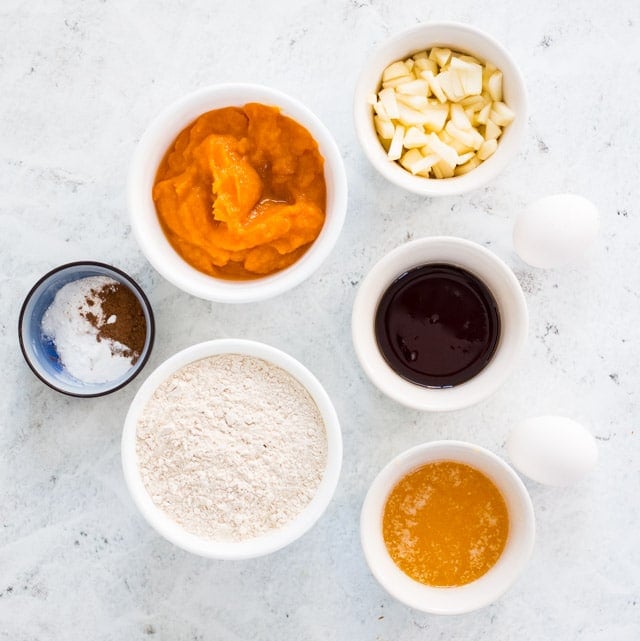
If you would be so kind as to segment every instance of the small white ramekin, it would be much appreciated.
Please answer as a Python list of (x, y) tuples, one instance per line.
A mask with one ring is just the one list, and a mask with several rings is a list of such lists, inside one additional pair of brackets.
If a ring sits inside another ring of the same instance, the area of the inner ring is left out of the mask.
[[(316, 116), (299, 101), (277, 90), (255, 84), (221, 84), (203, 88), (180, 99), (161, 112), (151, 123), (139, 142), (133, 158), (128, 181), (128, 199), (132, 227), (140, 248), (154, 268), (171, 283), (194, 296), (213, 301), (232, 303), (253, 302), (273, 297), (298, 285), (312, 274), (331, 252), (340, 234), (346, 214), (347, 196), (347, 184), (344, 164), (338, 148), (330, 132)], [(152, 190), (159, 165), (169, 147), (182, 130), (205, 112), (229, 106), (242, 107), (251, 101), (278, 107), (284, 115), (290, 117), (308, 130), (317, 143), (324, 162), (327, 194), (325, 223), (318, 237), (302, 257), (288, 268), (273, 274), (251, 280), (226, 280), (207, 275), (188, 264), (172, 247), (161, 228), (152, 197)]]
[[(342, 439), (339, 421), (331, 400), (320, 383), (310, 371), (290, 355), (263, 343), (239, 339), (219, 339), (196, 344), (177, 353), (159, 366), (147, 379), (138, 391), (131, 404), (124, 425), (121, 448), (124, 477), (134, 502), (145, 519), (161, 536), (185, 550), (205, 557), (230, 560), (245, 559), (262, 556), (282, 548), (296, 540), (309, 530), (323, 514), (334, 494), (339, 478), (342, 460)], [(177, 370), (195, 361), (211, 356), (226, 353), (243, 354), (263, 359), (285, 370), (305, 387), (317, 405), (325, 425), (327, 440), (327, 462), (322, 479), (314, 497), (307, 507), (295, 518), (280, 528), (258, 537), (236, 542), (208, 540), (188, 532), (157, 507), (146, 490), (140, 473), (136, 451), (136, 436), (137, 424), (145, 406), (159, 385)]]
[[(488, 450), (470, 443), (444, 440), (421, 444), (402, 453), (387, 464), (374, 480), (366, 496), (361, 513), (361, 542), (366, 560), (373, 575), (392, 596), (410, 607), (433, 614), (461, 614), (481, 608), (498, 599), (521, 574), (532, 553), (535, 535), (535, 522), (532, 504), (526, 489), (519, 477), (507, 463)], [(424, 585), (406, 575), (394, 562), (388, 552), (382, 535), (382, 524), (385, 505), (391, 491), (402, 478), (412, 471), (428, 463), (443, 460), (464, 463), (478, 470), (490, 478), (500, 491), (506, 503), (510, 521), (509, 533), (505, 548), (497, 563), (484, 575), (471, 583), (457, 587), (435, 587)]]
[[(376, 169), (391, 182), (409, 191), (426, 196), (448, 196), (460, 194), (482, 187), (495, 178), (518, 152), (523, 142), (527, 119), (528, 101), (523, 77), (514, 59), (506, 49), (489, 35), (470, 25), (450, 22), (420, 24), (396, 34), (370, 55), (357, 83), (354, 99), (354, 117), (356, 132), (365, 154)], [(434, 46), (446, 47), (475, 56), (483, 61), (492, 63), (503, 72), (504, 101), (515, 112), (515, 118), (500, 137), (497, 151), (475, 169), (464, 175), (445, 179), (428, 178), (413, 175), (396, 162), (389, 159), (375, 131), (371, 105), (366, 101), (369, 95), (378, 91), (384, 69), (392, 63)]]
[[(357, 357), (370, 380), (384, 393), (398, 402), (417, 410), (442, 411), (460, 409), (482, 401), (496, 391), (506, 379), (516, 364), (525, 344), (528, 331), (528, 314), (525, 297), (515, 276), (506, 264), (489, 250), (471, 241), (454, 237), (428, 237), (406, 243), (388, 253), (370, 270), (358, 289), (352, 312), (352, 338)], [(492, 359), (476, 376), (462, 384), (447, 388), (428, 388), (408, 381), (395, 372), (385, 360), (377, 344), (374, 327), (377, 308), (384, 293), (397, 278), (411, 269), (429, 263), (445, 263), (460, 267), (474, 274), (489, 288), (498, 305), (501, 327), (499, 342)]]

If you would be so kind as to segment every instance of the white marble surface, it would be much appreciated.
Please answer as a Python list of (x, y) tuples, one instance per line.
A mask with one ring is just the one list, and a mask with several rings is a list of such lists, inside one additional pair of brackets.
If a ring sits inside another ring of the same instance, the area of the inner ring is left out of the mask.
[[(254, 1), (2, 0), (0, 7), (0, 337), (4, 364), (0, 376), (0, 639), (13, 641), (58, 640), (168, 641), (492, 639), (633, 640), (640, 638), (640, 479), (638, 342), (640, 219), (638, 178), (640, 5), (634, 0), (565, 2), (470, 0), (437, 5), (419, 0), (309, 0), (272, 3)], [(247, 562), (215, 562), (191, 556), (159, 538), (137, 514), (124, 486), (119, 459), (119, 436), (126, 409), (142, 379), (110, 397), (92, 400), (69, 399), (46, 388), (29, 372), (19, 352), (16, 332), (18, 308), (31, 284), (51, 267), (76, 258), (110, 261), (138, 278), (152, 300), (157, 320), (157, 343), (146, 372), (180, 348), (211, 337), (246, 336), (281, 347), (310, 366), (331, 394), (343, 423), (345, 453), (343, 473), (335, 499), (319, 524), (296, 544), (269, 557)], [(233, 80), (258, 81), (291, 93), (316, 111), (334, 134), (345, 157), (350, 185), (350, 204), (344, 232), (332, 256), (308, 282), (275, 300), (241, 308), (195, 300), (164, 281), (146, 262), (131, 236), (124, 191), (129, 158), (146, 124), (165, 104), (204, 84)], [(573, 489), (552, 489), (527, 481), (539, 522), (535, 553), (525, 574), (499, 602), (471, 615), (441, 618), (414, 612), (390, 598), (369, 574), (358, 544), (358, 513), (368, 485), (386, 460), (413, 444), (442, 437), (471, 440), (505, 456), (504, 442), (511, 426), (523, 417), (547, 413), (565, 414), (587, 424), (599, 440), (600, 461), (596, 471)], [(419, 413), (403, 408), (374, 390), (357, 365), (349, 337), (350, 310), (358, 282), (379, 257), (408, 238), (440, 233), (464, 236), (489, 246), (512, 266), (525, 289), (532, 316), (528, 350), (521, 366), (500, 392), (478, 407), (445, 415)], [(460, 197), (431, 200), (403, 193), (376, 175), (359, 149), (351, 121), (351, 97), (358, 70), (371, 48), (399, 29), (429, 19), (455, 19), (475, 24), (502, 40), (520, 63), (530, 91), (531, 113), (525, 148), (504, 174), (485, 189)], [(570, 190), (594, 199), (602, 213), (602, 231), (598, 246), (579, 266), (550, 272), (529, 268), (515, 256), (510, 237), (515, 214), (532, 198)]]

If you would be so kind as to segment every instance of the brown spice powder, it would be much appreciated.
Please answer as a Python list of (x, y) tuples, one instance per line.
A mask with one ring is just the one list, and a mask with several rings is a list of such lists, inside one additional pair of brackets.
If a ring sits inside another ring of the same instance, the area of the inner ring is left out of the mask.
[(108, 339), (118, 342), (126, 346), (129, 349), (122, 354), (126, 357), (131, 358), (132, 365), (136, 363), (143, 349), (146, 338), (146, 321), (142, 307), (137, 297), (129, 288), (120, 283), (106, 285), (98, 290), (92, 290), (91, 294), (100, 300), (102, 309), (102, 321), (97, 315), (90, 312), (86, 313), (85, 317), (98, 331), (97, 341)]

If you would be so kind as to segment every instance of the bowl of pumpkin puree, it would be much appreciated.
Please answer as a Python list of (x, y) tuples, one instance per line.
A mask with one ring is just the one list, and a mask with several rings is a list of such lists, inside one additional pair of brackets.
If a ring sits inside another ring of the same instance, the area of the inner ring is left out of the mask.
[(347, 191), (345, 167), (334, 138), (320, 120), (301, 102), (277, 90), (253, 84), (223, 84), (203, 88), (171, 104), (152, 121), (137, 146), (129, 173), (128, 198), (133, 232), (146, 258), (162, 276), (184, 291), (204, 299), (221, 302), (251, 302), (270, 298), (293, 288), (310, 276), (328, 256), (340, 235), (346, 213)]

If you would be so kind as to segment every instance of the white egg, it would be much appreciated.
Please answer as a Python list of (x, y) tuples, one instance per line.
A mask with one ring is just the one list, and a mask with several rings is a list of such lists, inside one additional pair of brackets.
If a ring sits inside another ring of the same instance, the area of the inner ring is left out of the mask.
[(513, 240), (516, 251), (523, 260), (533, 266), (543, 268), (553, 268), (572, 262), (579, 258), (596, 239), (599, 225), (598, 211), (594, 204), (582, 196), (571, 194), (558, 194), (542, 198), (529, 205), (516, 221), (513, 233)]
[(568, 418), (555, 416), (541, 416), (528, 419), (519, 424), (511, 433), (507, 442), (507, 450), (514, 467), (523, 474), (534, 480), (547, 485), (560, 486), (571, 485), (580, 479), (596, 465), (598, 454), (595, 439), (587, 429), (580, 424)]

